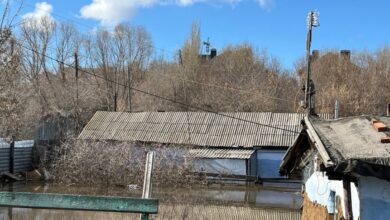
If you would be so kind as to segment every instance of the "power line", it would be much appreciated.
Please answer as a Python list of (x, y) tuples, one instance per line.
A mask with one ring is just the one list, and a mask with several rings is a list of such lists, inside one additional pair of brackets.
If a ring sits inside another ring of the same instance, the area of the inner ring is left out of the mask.
[[(198, 81), (188, 79), (187, 77), (186, 79), (179, 77), (171, 77), (163, 75), (159, 75), (161, 76), (168, 79), (178, 79), (182, 81), (205, 86), (210, 87), (218, 88), (228, 90), (236, 91), (242, 93), (256, 95), (261, 95), (262, 98), (273, 99), (273, 100), (284, 101), (292, 103), (295, 103), (296, 101), (286, 99), (273, 96), (266, 95), (263, 93), (259, 92), (255, 92), (237, 88), (227, 86), (223, 86), (214, 84), (203, 83)], [(59, 49), (50, 46), (46, 46), (46, 48), (52, 50), (56, 52)], [(86, 58), (85, 56), (81, 55), (78, 56), (81, 57)], [(71, 56), (67, 57), (69, 58), (73, 57)]]
[[(229, 118), (241, 121), (258, 125), (271, 128), (285, 131), (293, 133), (301, 133), (291, 130), (282, 128), (256, 122), (250, 121), (245, 119), (237, 118), (233, 116), (227, 115), (217, 112), (199, 107), (195, 106), (188, 105), (188, 104), (170, 99), (166, 97), (155, 94), (133, 87), (130, 86), (131, 89), (138, 92), (157, 98), (163, 100), (184, 106), (193, 109), (200, 110), (206, 112), (212, 113), (220, 116)], [(15, 43), (24, 48), (33, 52), (41, 55), (49, 59), (57, 62), (62, 64), (63, 65), (73, 68), (75, 68), (75, 66), (66, 63), (58, 60), (50, 56), (41, 53), (32, 48), (30, 48), (16, 41), (15, 42)], [(88, 71), (82, 70), (84, 69), (79, 68), (79, 72), (81, 72), (86, 73), (86, 74), (95, 76), (96, 78), (100, 78), (109, 82), (122, 86), (126, 88), (129, 87), (128, 85), (106, 79), (102, 76), (97, 75)]]
[[(281, 98), (273, 96), (269, 96), (259, 92), (255, 92), (237, 88), (212, 84), (203, 83), (198, 81), (191, 80), (187, 78), (186, 79), (178, 77), (175, 77), (175, 78), (185, 82), (189, 82), (192, 83), (209, 87), (213, 87), (222, 89), (236, 91), (242, 93), (250, 94), (255, 95), (260, 95), (264, 98), (276, 100), (289, 102), (291, 103), (295, 103), (295, 101)], [(45, 47), (51, 50), (57, 51), (59, 49), (49, 46), (47, 46)], [(173, 77), (169, 77), (164, 75), (161, 75), (162, 77), (170, 79), (174, 79)], [(24, 23), (22, 21), (19, 25), (22, 24)], [(79, 56), (84, 57), (86, 56), (79, 55)], [(19, 24), (15, 25), (13, 26), (17, 26)], [(152, 46), (150, 46), (154, 48), (156, 47)], [(159, 48), (161, 49), (159, 50), (165, 50), (163, 49)], [(70, 55), (69, 58), (71, 57)]]
[(264, 98), (273, 99), (275, 100), (284, 101), (288, 102), (295, 103), (295, 101), (281, 98), (272, 96), (264, 95), (263, 93), (250, 91), (242, 89), (226, 86), (219, 86), (221, 85), (203, 83), (198, 81), (187, 79), (182, 78), (178, 77), (172, 77), (161, 75), (163, 77), (169, 79), (174, 79), (176, 78), (183, 81), (201, 85), (223, 89), (228, 90), (236, 91), (241, 93), (245, 93), (255, 95), (260, 95)]

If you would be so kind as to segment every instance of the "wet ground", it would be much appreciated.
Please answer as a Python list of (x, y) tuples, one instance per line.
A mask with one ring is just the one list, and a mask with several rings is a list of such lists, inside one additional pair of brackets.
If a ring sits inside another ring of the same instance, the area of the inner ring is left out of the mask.
[[(298, 188), (280, 188), (273, 186), (226, 186), (217, 184), (206, 186), (196, 186), (184, 188), (169, 187), (159, 188), (153, 188), (152, 197), (160, 199), (159, 215), (153, 216), (153, 219), (282, 219), (299, 219), (300, 215), (299, 209), (302, 203), (302, 197)], [(48, 219), (138, 219), (138, 215), (134, 214), (75, 211), (54, 210), (32, 209), (0, 207), (0, 220), (13, 219), (18, 219), (22, 220), (29, 219), (39, 220)], [(122, 196), (141, 197), (142, 192), (141, 189), (134, 190), (123, 187), (90, 187), (71, 185), (53, 185), (38, 183), (19, 183), (11, 185), (5, 185), (0, 188), (1, 191), (73, 194), (93, 195)]]

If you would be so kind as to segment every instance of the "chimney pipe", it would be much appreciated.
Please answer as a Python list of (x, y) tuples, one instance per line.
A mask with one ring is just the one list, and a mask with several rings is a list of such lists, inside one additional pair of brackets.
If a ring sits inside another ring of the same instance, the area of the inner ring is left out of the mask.
[(213, 48), (212, 48), (210, 52), (210, 59), (212, 59), (217, 56), (217, 49)]
[(351, 57), (351, 51), (349, 50), (341, 50), (340, 53), (341, 57), (344, 58), (344, 59), (349, 61)]
[(387, 106), (387, 116), (390, 117), (390, 102)]
[(339, 118), (339, 114), (340, 104), (338, 100), (336, 100), (335, 103), (335, 110), (334, 117), (335, 119)]

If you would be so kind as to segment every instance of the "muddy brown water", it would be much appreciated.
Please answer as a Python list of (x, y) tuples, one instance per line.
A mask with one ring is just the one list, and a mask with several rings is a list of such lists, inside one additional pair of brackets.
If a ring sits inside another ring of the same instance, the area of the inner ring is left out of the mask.
[[(160, 199), (159, 214), (152, 216), (152, 219), (260, 219), (291, 220), (300, 219), (300, 208), (302, 204), (302, 197), (299, 189), (252, 186), (238, 186), (211, 185), (207, 186), (196, 186), (183, 188), (171, 187), (158, 187), (153, 188), (152, 197)], [(78, 219), (139, 219), (139, 214), (101, 212), (43, 209), (33, 209), (10, 207), (0, 207), (0, 220), (15, 220)], [(73, 194), (89, 195), (122, 196), (141, 197), (142, 192), (140, 188), (135, 190), (124, 187), (91, 187), (71, 185), (62, 185), (35, 183), (22, 184), (21, 182), (11, 185), (7, 185), (1, 186), (0, 191)]]

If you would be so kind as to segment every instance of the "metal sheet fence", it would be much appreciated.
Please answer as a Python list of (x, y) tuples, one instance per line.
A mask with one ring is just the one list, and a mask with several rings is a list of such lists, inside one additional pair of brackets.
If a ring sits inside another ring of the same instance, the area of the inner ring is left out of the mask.
[[(14, 154), (14, 172), (22, 172), (27, 171), (32, 169), (33, 151), (34, 141), (32, 140), (27, 140), (25, 141), (16, 141), (15, 143)], [(0, 173), (6, 172), (10, 172), (11, 171), (10, 166), (11, 151), (11, 147), (9, 143), (1, 142), (0, 145)]]

